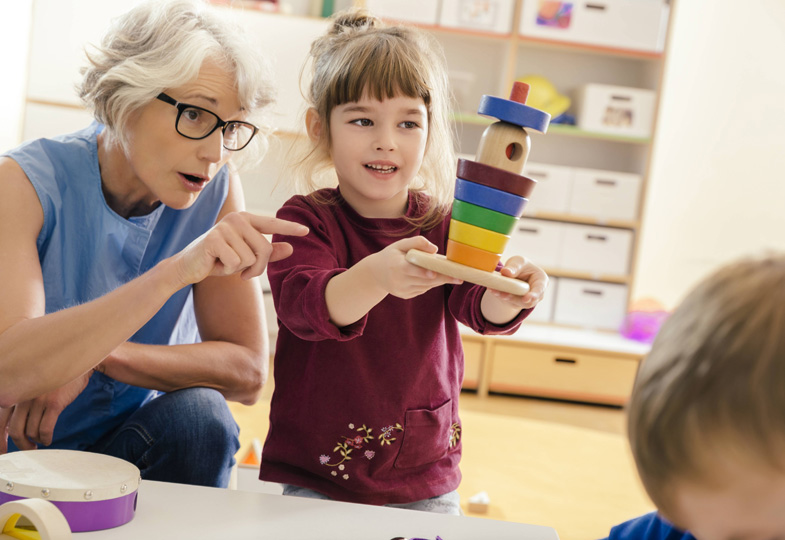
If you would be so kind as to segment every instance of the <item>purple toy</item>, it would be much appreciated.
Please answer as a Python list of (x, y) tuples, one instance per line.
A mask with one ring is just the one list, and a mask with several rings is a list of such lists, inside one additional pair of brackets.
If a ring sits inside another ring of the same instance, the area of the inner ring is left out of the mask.
[(44, 499), (54, 504), (64, 515), (72, 532), (92, 531), (112, 528), (125, 524), (133, 518), (136, 507), (137, 490), (141, 479), (139, 469), (126, 461), (106, 455), (68, 450), (32, 450), (7, 454), (0, 456), (0, 504), (21, 499)]

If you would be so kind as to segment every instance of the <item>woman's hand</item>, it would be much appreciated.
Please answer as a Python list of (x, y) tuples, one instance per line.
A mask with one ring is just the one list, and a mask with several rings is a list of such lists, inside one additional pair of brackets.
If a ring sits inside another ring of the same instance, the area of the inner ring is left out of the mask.
[(302, 225), (272, 217), (266, 217), (244, 212), (234, 212), (227, 215), (211, 229), (196, 239), (176, 256), (178, 263), (178, 276), (183, 286), (199, 282), (209, 276), (224, 276), (241, 272), (241, 277), (247, 280), (262, 274), (268, 262), (286, 258), (293, 252), (290, 244), (283, 242), (272, 243), (264, 235), (278, 234), (296, 236), (308, 235), (308, 228)]
[(90, 370), (63, 386), (29, 401), (22, 402), (8, 408), (0, 409), (0, 454), (7, 453), (7, 441), (9, 437), (20, 450), (36, 449), (38, 443), (46, 447), (52, 443), (55, 426), (62, 411), (78, 397), (85, 388), (92, 374)]
[(373, 269), (375, 278), (380, 287), (389, 294), (404, 299), (416, 297), (432, 288), (446, 284), (461, 284), (462, 280), (454, 278), (425, 269), (410, 263), (405, 259), (407, 252), (411, 249), (416, 249), (428, 253), (436, 253), (438, 248), (424, 237), (420, 236), (401, 240), (392, 244), (381, 251), (369, 257), (373, 259)]

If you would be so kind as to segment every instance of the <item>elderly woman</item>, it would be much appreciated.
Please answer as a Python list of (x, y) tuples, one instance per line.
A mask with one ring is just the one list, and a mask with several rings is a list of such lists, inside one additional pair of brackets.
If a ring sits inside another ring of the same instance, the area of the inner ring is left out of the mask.
[(42, 446), (92, 451), (117, 456), (138, 465), (144, 478), (225, 487), (238, 445), (237, 430), (225, 400), (254, 403), (266, 379), (268, 347), (260, 291), (254, 280), (270, 262), (290, 255), (291, 245), (269, 243), (262, 234), (302, 235), (308, 231), (300, 225), (245, 213), (241, 185), (228, 160), (250, 144), (259, 130), (250, 121), (252, 114), (271, 101), (270, 82), (252, 46), (211, 8), (194, 2), (156, 0), (138, 7), (117, 20), (98, 49), (91, 54), (79, 92), (98, 122), (74, 134), (29, 142), (0, 157), (0, 453)]

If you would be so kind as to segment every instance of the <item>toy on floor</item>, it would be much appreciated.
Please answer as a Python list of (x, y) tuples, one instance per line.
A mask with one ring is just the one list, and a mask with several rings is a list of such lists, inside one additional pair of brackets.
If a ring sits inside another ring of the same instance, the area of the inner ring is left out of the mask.
[(261, 456), (262, 446), (260, 441), (258, 438), (254, 438), (244, 456), (239, 463), (243, 466), (258, 467), (261, 463)]
[(519, 81), (514, 84), (509, 100), (486, 95), (481, 98), (478, 114), (493, 117), (499, 120), (486, 128), (479, 143), (476, 161), (458, 159), (457, 175), (446, 256), (414, 250), (407, 252), (406, 258), (409, 262), (436, 272), (500, 291), (523, 296), (530, 289), (526, 282), (506, 277), (495, 271), (511, 233), (527, 202), (536, 181), (521, 175), (529, 153), (531, 143), (526, 128), (546, 133), (550, 118), (548, 113), (525, 105), (530, 86)]
[(483, 491), (471, 496), (468, 500), (468, 505), (467, 510), (472, 513), (487, 513), (488, 509), (489, 509), (490, 499), (488, 495), (485, 491)]
[(50, 502), (61, 512), (73, 533), (113, 528), (125, 524), (133, 518), (136, 506), (137, 492), (140, 482), (140, 470), (132, 464), (120, 459), (100, 454), (67, 450), (31, 450), (22, 452), (14, 452), (0, 456), (0, 504), (27, 500), (40, 499)]

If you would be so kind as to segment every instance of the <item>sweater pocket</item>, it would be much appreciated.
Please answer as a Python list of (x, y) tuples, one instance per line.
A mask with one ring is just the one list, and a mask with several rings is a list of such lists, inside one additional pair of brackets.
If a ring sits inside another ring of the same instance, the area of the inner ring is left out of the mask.
[(450, 437), (452, 422), (452, 399), (435, 409), (415, 409), (406, 411), (405, 416), (402, 444), (394, 465), (398, 469), (412, 468), (429, 464), (437, 461), (445, 456), (450, 448)]

